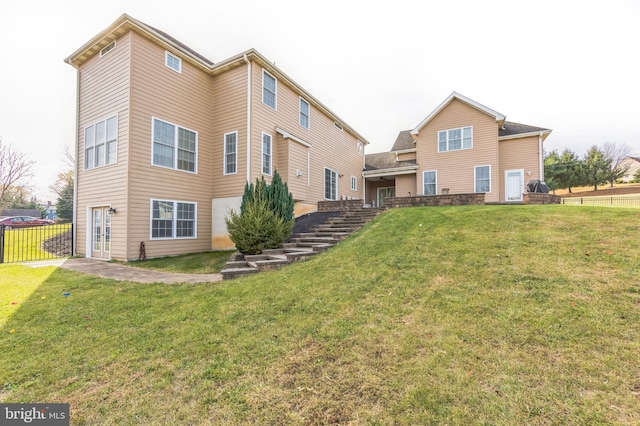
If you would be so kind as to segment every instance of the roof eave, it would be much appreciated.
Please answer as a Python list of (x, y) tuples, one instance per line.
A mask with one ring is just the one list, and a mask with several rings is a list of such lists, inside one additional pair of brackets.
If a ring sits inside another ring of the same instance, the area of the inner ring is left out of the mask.
[[(111, 25), (90, 40), (64, 60), (65, 62), (77, 68), (83, 62), (82, 58), (87, 56), (92, 50), (103, 47), (125, 34), (130, 30), (134, 30), (152, 39), (162, 47), (175, 53), (179, 53), (192, 63), (202, 69), (208, 71), (212, 68), (214, 62), (208, 62), (194, 55), (146, 24), (133, 18), (127, 14), (123, 14)], [(97, 53), (93, 53), (90, 57)]]
[(486, 114), (495, 118), (496, 122), (501, 123), (506, 119), (506, 116), (471, 99), (454, 91), (435, 109), (421, 122), (411, 131), (411, 135), (418, 135), (420, 130), (436, 116), (450, 103), (455, 99), (457, 99)]
[(542, 136), (543, 140), (547, 138), (552, 131), (551, 129), (546, 129), (544, 130), (536, 131), (518, 134), (508, 135), (498, 137), (499, 142), (500, 141), (514, 139), (524, 138), (531, 137), (537, 137)]

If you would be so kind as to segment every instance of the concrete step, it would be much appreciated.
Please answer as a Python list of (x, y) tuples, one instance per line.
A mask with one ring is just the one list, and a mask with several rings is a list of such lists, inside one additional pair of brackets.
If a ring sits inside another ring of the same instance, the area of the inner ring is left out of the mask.
[(260, 271), (256, 268), (226, 268), (221, 271), (222, 276), (224, 280), (236, 278), (253, 274)]

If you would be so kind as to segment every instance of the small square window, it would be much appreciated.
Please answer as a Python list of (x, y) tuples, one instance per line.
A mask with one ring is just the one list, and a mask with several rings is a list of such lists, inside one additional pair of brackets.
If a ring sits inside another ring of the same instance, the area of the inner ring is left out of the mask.
[(181, 59), (167, 51), (165, 53), (165, 65), (170, 68), (179, 73), (181, 73)]

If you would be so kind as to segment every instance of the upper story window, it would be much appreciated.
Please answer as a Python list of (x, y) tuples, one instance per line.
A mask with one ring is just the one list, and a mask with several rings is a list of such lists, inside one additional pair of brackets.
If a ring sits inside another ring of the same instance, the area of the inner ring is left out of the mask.
[(224, 174), (233, 174), (237, 173), (237, 132), (232, 132), (224, 134)]
[(437, 195), (437, 171), (427, 171), (423, 172), (423, 195)]
[(466, 149), (471, 149), (473, 146), (473, 131), (471, 126), (468, 127), (451, 129), (438, 132), (438, 152), (443, 152)]
[(181, 73), (181, 59), (167, 51), (165, 51), (165, 65), (170, 68), (179, 73)]
[(334, 122), (334, 125), (338, 130), (343, 131), (343, 127), (340, 123), (336, 122)]
[(84, 144), (84, 168), (85, 170), (105, 165), (117, 163), (117, 135), (118, 127), (117, 116), (113, 116), (85, 128), (84, 137), (85, 137)]
[(153, 129), (152, 134), (153, 146), (152, 148), (153, 156), (152, 164), (158, 166), (191, 172), (197, 172), (196, 168), (197, 162), (197, 132), (154, 118), (153, 119)]
[(116, 47), (116, 42), (115, 40), (113, 41), (102, 49), (100, 51), (100, 57), (104, 56), (105, 55)]
[(487, 193), (491, 192), (491, 182), (490, 178), (491, 172), (491, 165), (485, 166), (477, 166), (474, 168), (475, 190), (476, 193)]
[(262, 137), (262, 173), (266, 175), (271, 175), (272, 167), (272, 136), (263, 132)]
[(357, 142), (357, 150), (358, 154), (362, 155), (364, 152), (364, 146), (362, 142), (358, 141)]
[(269, 106), (274, 109), (276, 109), (276, 97), (277, 83), (275, 77), (271, 76), (266, 70), (263, 70), (263, 95), (262, 99), (263, 103)]
[(302, 98), (300, 98), (300, 113), (299, 122), (302, 127), (309, 129), (310, 125), (310, 106), (308, 102)]

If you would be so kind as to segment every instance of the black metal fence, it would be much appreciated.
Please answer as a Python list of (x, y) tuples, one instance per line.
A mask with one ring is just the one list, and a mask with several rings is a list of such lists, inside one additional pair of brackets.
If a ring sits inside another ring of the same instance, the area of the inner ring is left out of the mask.
[(636, 196), (592, 196), (590, 197), (570, 197), (562, 198), (562, 204), (573, 205), (610, 206), (614, 206), (629, 207), (640, 206), (640, 197)]
[(71, 256), (73, 252), (73, 224), (56, 224), (43, 226), (9, 229), (4, 225), (0, 225), (0, 263), (24, 262), (29, 261), (53, 259), (64, 257)]

